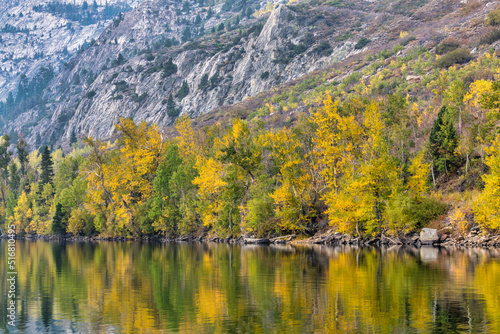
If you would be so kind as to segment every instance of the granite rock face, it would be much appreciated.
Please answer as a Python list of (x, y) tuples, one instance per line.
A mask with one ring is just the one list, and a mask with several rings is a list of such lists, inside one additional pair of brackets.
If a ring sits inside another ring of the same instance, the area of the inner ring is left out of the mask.
[[(324, 3), (299, 2), (289, 6), (276, 2), (272, 10), (265, 11), (267, 4), (252, 0), (235, 0), (229, 9), (222, 3), (209, 7), (206, 2), (189, 2), (189, 9), (184, 8), (184, 3), (170, 0), (144, 0), (135, 8), (109, 24), (96, 39), (59, 69), (44, 91), (43, 104), (24, 109), (11, 118), (0, 118), (0, 131), (4, 133), (21, 133), (32, 147), (44, 144), (66, 146), (73, 131), (79, 136), (88, 135), (102, 139), (112, 137), (119, 117), (130, 117), (136, 122), (144, 121), (165, 127), (173, 124), (179, 115), (187, 115), (193, 118), (240, 102), (315, 71), (325, 69), (350, 57), (359, 57), (361, 63), (365, 57), (364, 52), (375, 53), (391, 47), (398, 40), (401, 31), (413, 31), (417, 39), (406, 48), (435, 45), (429, 38), (429, 29), (443, 35), (470, 30), (470, 26), (479, 18), (483, 18), (490, 8), (485, 6), (462, 21), (455, 20), (454, 13), (460, 10), (460, 4), (452, 1), (424, 1), (404, 12), (385, 3), (354, 0), (347, 6)], [(189, 91), (181, 97), (178, 93), (184, 81), (189, 87)], [(171, 110), (166, 102), (171, 93), (174, 98), (176, 107)], [(355, 46), (362, 36), (371, 41), (363, 47)], [(422, 22), (438, 22), (425, 30), (419, 29)], [(340, 80), (352, 74), (351, 70), (340, 73)], [(435, 10), (436, 6), (446, 8), (445, 12)], [(170, 60), (177, 69), (169, 68)]]
[[(92, 7), (93, 0), (86, 1), (90, 6), (87, 13), (94, 13), (90, 18), (79, 20), (72, 16), (59, 12), (49, 10), (46, 6), (53, 1), (45, 0), (1, 0), (0, 6), (0, 101), (5, 100), (9, 92), (15, 92), (22, 74), (32, 79), (40, 68), (52, 66), (56, 71), (60, 70), (65, 62), (75, 55), (81, 46), (99, 37), (112, 20), (112, 13), (119, 11), (127, 11), (138, 5), (143, 0), (96, 0), (97, 9)], [(60, 4), (74, 6), (70, 8), (80, 8), (86, 0), (58, 0)], [(103, 13), (108, 9), (108, 14)]]

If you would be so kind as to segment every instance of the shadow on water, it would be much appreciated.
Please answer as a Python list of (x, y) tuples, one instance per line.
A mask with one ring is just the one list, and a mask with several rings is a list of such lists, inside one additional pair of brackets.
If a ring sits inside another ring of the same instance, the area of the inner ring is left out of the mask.
[[(396, 332), (401, 333), (500, 332), (500, 297), (497, 290), (500, 285), (500, 249), (452, 249), (428, 247), (389, 247), (375, 248), (275, 245), (265, 246), (189, 243), (98, 242), (92, 243), (32, 241), (19, 240), (17, 246), (17, 330), (25, 332), (137, 332), (141, 330), (175, 332), (250, 332), (335, 333)], [(6, 309), (0, 310), (0, 331), (7, 328)], [(6, 287), (7, 274), (4, 266), (0, 266), (0, 279)], [(0, 240), (1, 253), (5, 259), (6, 243)], [(0, 304), (7, 305), (7, 295), (0, 294)]]

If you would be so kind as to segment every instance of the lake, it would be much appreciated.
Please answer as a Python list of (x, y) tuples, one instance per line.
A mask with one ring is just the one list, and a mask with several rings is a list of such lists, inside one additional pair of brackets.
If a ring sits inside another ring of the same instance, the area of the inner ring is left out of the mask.
[[(221, 244), (114, 242), (79, 243), (17, 240), (16, 261), (17, 331), (30, 333), (89, 332), (135, 333), (139, 332), (226, 333), (407, 333), (480, 332), (500, 333), (500, 250), (425, 248), (367, 248), (311, 246), (245, 246)], [(3, 284), (0, 305), (7, 305), (7, 242), (1, 239), (2, 264), (0, 268), (0, 279)], [(7, 309), (3, 306), (0, 310), (0, 332), (13, 331), (7, 324)]]

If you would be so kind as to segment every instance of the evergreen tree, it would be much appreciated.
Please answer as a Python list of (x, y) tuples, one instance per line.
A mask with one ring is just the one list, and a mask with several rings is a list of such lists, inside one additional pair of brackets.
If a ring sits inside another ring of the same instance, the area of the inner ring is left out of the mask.
[(75, 129), (73, 129), (70, 136), (70, 146), (71, 146), (76, 143), (77, 143), (77, 139), (76, 134), (74, 130)]
[(172, 61), (171, 57), (164, 65), (163, 68), (163, 77), (168, 77), (176, 73), (178, 68), (177, 67)]
[(179, 111), (180, 110), (176, 109), (175, 102), (171, 93), (169, 96), (167, 102), (167, 115), (171, 117), (176, 117), (179, 115)]
[(451, 118), (445, 105), (440, 110), (431, 130), (430, 137), (430, 149), (433, 159), (433, 160), (438, 172), (448, 172), (453, 169), (454, 165), (457, 161), (455, 151), (458, 145), (458, 136), (455, 128), (451, 120)]
[(208, 75), (206, 72), (202, 77), (200, 83), (198, 87), (200, 90), (204, 90), (208, 88), (209, 86), (209, 82)]
[(27, 144), (23, 138), (19, 138), (17, 145), (17, 150), (18, 158), (20, 162), (21, 166), (20, 170), (22, 175), (25, 176), (26, 174), (27, 169), (28, 157)]
[(62, 205), (63, 204), (59, 203), (56, 205), (56, 209), (52, 222), (52, 231), (57, 234), (61, 234), (65, 232), (65, 229), (63, 225), (64, 214)]
[(3, 138), (3, 142), (0, 146), (0, 170), (1, 178), (0, 187), (4, 209), (6, 206), (6, 193), (4, 188), (7, 186), (9, 173), (9, 165), (11, 160), (12, 152), (8, 150), (10, 143), (10, 138), (7, 134)]
[(49, 146), (45, 146), (42, 154), (41, 163), (41, 169), (42, 171), (40, 176), (39, 185), (39, 193), (42, 193), (44, 185), (48, 184), (52, 184), (54, 174), (53, 169), (53, 163), (50, 151), (48, 147)]
[(189, 87), (186, 80), (184, 80), (182, 85), (178, 92), (177, 92), (176, 96), (179, 100), (180, 101), (189, 94)]
[(13, 162), (10, 165), (10, 174), (9, 185), (11, 192), (15, 193), (16, 194), (18, 190), (20, 183), (20, 177), (18, 173), (17, 164)]
[(188, 41), (191, 37), (191, 32), (189, 27), (185, 27), (182, 33), (182, 42), (184, 42)]

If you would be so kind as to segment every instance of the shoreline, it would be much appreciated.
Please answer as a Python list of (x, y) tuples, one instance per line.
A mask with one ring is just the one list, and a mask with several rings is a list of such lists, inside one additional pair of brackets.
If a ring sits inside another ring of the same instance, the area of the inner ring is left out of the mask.
[[(333, 233), (331, 230), (322, 234), (318, 233), (313, 236), (306, 239), (296, 239), (296, 235), (290, 235), (271, 238), (256, 238), (243, 235), (236, 237), (230, 235), (225, 238), (213, 237), (206, 235), (187, 235), (176, 237), (153, 236), (135, 237), (110, 237), (90, 236), (56, 235), (30, 235), (16, 236), (15, 239), (36, 240), (44, 240), (48, 241), (53, 240), (79, 242), (113, 241), (122, 242), (126, 241), (147, 242), (157, 242), (161, 243), (182, 242), (218, 243), (248, 245), (270, 245), (274, 244), (303, 245), (348, 246), (412, 246), (419, 247), (423, 246), (442, 247), (467, 247), (500, 248), (500, 235), (480, 235), (476, 233), (470, 233), (466, 236), (450, 236), (446, 234), (441, 234), (438, 240), (430, 242), (426, 241), (422, 242), (419, 235), (415, 233), (410, 235), (404, 236), (387, 237), (385, 236), (370, 238), (355, 237), (337, 232)], [(8, 235), (1, 235), (0, 239), (7, 239)]]

